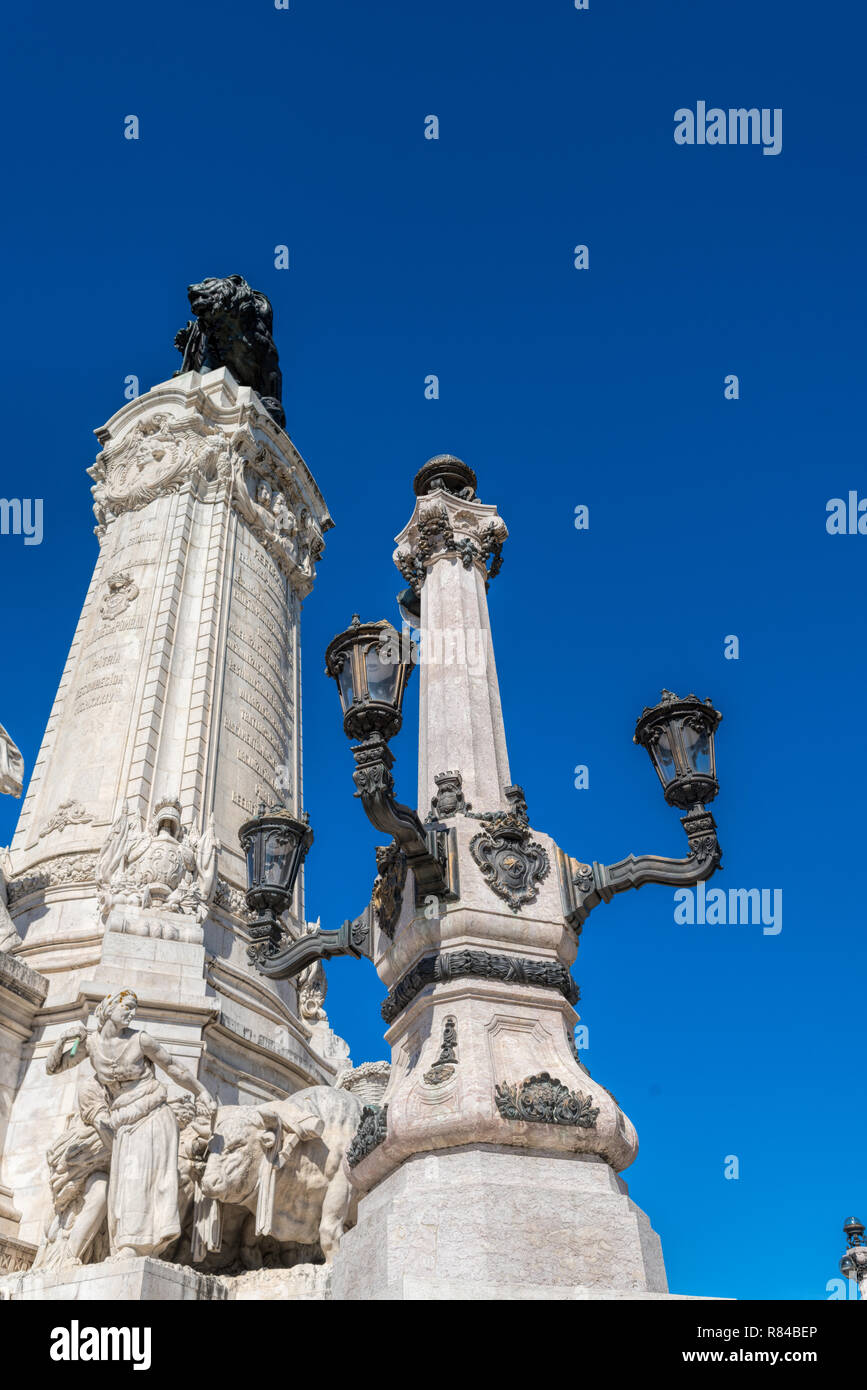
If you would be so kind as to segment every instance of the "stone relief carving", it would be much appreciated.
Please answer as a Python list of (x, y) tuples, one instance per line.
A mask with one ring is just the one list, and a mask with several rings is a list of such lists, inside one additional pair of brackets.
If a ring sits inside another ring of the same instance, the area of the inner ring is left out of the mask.
[[(355, 1222), (357, 1200), (342, 1163), (363, 1111), (355, 1085), (310, 1087), (285, 1100), (257, 1107), (231, 1105), (212, 1109), (204, 1094), (174, 1098), (165, 1106), (175, 1125), (171, 1142), (164, 1144), (149, 1136), (151, 1169), (138, 1185), (136, 1211), (150, 1238), (157, 1226), (176, 1230), (155, 1253), (165, 1260), (212, 1269), (295, 1265), (299, 1259), (331, 1259), (346, 1226)], [(107, 1084), (96, 1075), (79, 1086), (78, 1113), (47, 1152), (54, 1209), (33, 1264), (36, 1269), (101, 1262), (114, 1254), (111, 1237), (113, 1205), (133, 1202), (118, 1173), (120, 1192), (113, 1176), (124, 1127), (113, 1122)], [(177, 1221), (173, 1209), (167, 1219), (166, 1186), (174, 1193), (174, 1180), (167, 1177), (172, 1159), (177, 1166)], [(58, 1041), (59, 1052), (85, 1035), (80, 1029)], [(120, 1071), (130, 1065), (125, 1042)], [(127, 1170), (129, 1142), (120, 1152)], [(386, 1063), (371, 1064), (377, 1078)], [(145, 1141), (141, 1138), (139, 1160), (145, 1161)], [(156, 1162), (162, 1179), (156, 1192)], [(61, 1069), (75, 1064), (64, 1057)], [(168, 1114), (159, 1123), (167, 1130)]]
[(23, 757), (19, 750), (4, 728), (0, 724), (0, 793), (20, 797), (23, 787), (24, 763)]
[(504, 1119), (590, 1128), (594, 1128), (600, 1111), (592, 1106), (592, 1098), (576, 1091), (571, 1091), (558, 1080), (545, 1072), (516, 1083), (503, 1083), (495, 1088), (495, 1099), (498, 1111)]
[(143, 827), (140, 818), (132, 813), (125, 802), (99, 854), (96, 873), (101, 911), (104, 918), (118, 904), (194, 915), (200, 923), (206, 917), (209, 904), (213, 899), (217, 881), (216, 861), (219, 844), (215, 836), (213, 813), (199, 835), (182, 827), (180, 804), (170, 797), (158, 804), (147, 827)]
[(394, 841), (387, 846), (376, 846), (376, 858), (378, 873), (372, 888), (371, 899), (379, 928), (392, 940), (399, 917), (407, 872), (406, 855)]
[(321, 531), (308, 508), (291, 498), (298, 514), (287, 502), (286, 491), (274, 479), (270, 456), (263, 443), (242, 431), (232, 439), (235, 450), (232, 467), (232, 499), (253, 533), (283, 572), (311, 581), (315, 575), (315, 564), (324, 552), (325, 546)]
[(129, 574), (122, 573), (110, 575), (106, 580), (107, 591), (101, 600), (99, 610), (101, 618), (105, 621), (112, 621), (121, 616), (132, 604), (138, 596), (139, 589)]
[(434, 779), (437, 791), (431, 802), (431, 809), (427, 819), (428, 823), (458, 815), (466, 815), (472, 810), (471, 803), (466, 802), (462, 789), (462, 775), (460, 771), (448, 771), (435, 775)]
[[(193, 413), (178, 417), (160, 411), (141, 420), (115, 442), (109, 440), (88, 473), (94, 480), (93, 493), (97, 535), (103, 535), (110, 524), (124, 512), (141, 510), (156, 498), (179, 490), (183, 486), (215, 488), (227, 495), (283, 573), (306, 589), (315, 575), (315, 563), (325, 550), (321, 527), (304, 504), (292, 472), (274, 456), (248, 423), (229, 435)], [(111, 610), (122, 603), (124, 594), (118, 589), (103, 597), (103, 617), (117, 616)], [(113, 577), (129, 580), (127, 575)]]
[(388, 1105), (371, 1104), (364, 1107), (359, 1124), (346, 1155), (349, 1167), (354, 1167), (376, 1147), (383, 1142), (387, 1134), (387, 1117)]
[[(300, 972), (296, 979), (300, 1016), (310, 1023), (327, 1023), (327, 1016), (324, 1006), (328, 986), (325, 968), (320, 958)], [(319, 930), (321, 923), (317, 922), (307, 924), (306, 931), (311, 934)]]
[[(31, 1268), (32, 1254), (32, 1246), (18, 1241), (13, 1238), (0, 1236), (0, 1275), (26, 1272)], [(8, 1298), (10, 1294), (0, 1292), (0, 1300)]]
[(539, 884), (550, 873), (550, 859), (544, 847), (532, 839), (528, 827), (520, 817), (513, 812), (492, 815), (483, 830), (470, 841), (470, 853), (494, 893), (507, 902), (513, 912), (517, 912), (522, 905), (535, 899)]
[(8, 885), (8, 898), (10, 905), (34, 892), (65, 885), (89, 882), (95, 879), (97, 868), (97, 856), (90, 854), (69, 854), (50, 857), (36, 869), (13, 879)]
[(223, 908), (233, 915), (245, 920), (250, 917), (249, 909), (247, 905), (245, 891), (237, 888), (218, 876), (213, 900), (215, 905)]
[(116, 442), (108, 442), (87, 473), (95, 480), (92, 491), (97, 534), (102, 535), (110, 523), (125, 512), (140, 510), (158, 497), (176, 491), (187, 481), (208, 483), (216, 479), (226, 484), (231, 475), (231, 443), (220, 429), (209, 429), (199, 417), (180, 419), (162, 411), (139, 421)]
[(435, 1063), (424, 1075), (423, 1080), (431, 1085), (440, 1085), (454, 1074), (458, 1060), (457, 1051), (457, 1027), (455, 1017), (449, 1016), (444, 1020), (441, 1049)]
[[(84, 1024), (60, 1036), (45, 1062), (49, 1075), (69, 1069), (89, 1057), (99, 1086), (88, 1121), (111, 1154), (106, 1199), (110, 1259), (136, 1255), (158, 1255), (181, 1234), (178, 1200), (178, 1127), (163, 1086), (155, 1079), (157, 1067), (197, 1097), (206, 1114), (216, 1114), (216, 1103), (203, 1085), (146, 1032), (134, 1032), (130, 1027), (138, 1000), (131, 990), (122, 990), (104, 999), (95, 1012), (97, 1031), (89, 1033)], [(87, 1191), (94, 1191), (93, 1207), (101, 1201), (96, 1182)]]
[(59, 805), (56, 811), (43, 825), (39, 831), (39, 838), (43, 838), (54, 831), (61, 832), (69, 826), (91, 822), (93, 817), (77, 800), (67, 800)]

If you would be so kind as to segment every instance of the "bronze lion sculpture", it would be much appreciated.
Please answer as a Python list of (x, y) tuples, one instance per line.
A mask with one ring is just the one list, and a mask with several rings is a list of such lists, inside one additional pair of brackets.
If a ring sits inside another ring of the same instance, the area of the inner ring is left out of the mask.
[(250, 387), (259, 394), (267, 411), (281, 428), (285, 428), (285, 416), (282, 405), (282, 377), (272, 333), (273, 315), (271, 303), (265, 295), (252, 289), (241, 275), (233, 275), (223, 278), (211, 277), (188, 287), (188, 296), (196, 321), (190, 321), (175, 337), (174, 344), (184, 357), (177, 376), (189, 371), (208, 372), (226, 366), (239, 385)]

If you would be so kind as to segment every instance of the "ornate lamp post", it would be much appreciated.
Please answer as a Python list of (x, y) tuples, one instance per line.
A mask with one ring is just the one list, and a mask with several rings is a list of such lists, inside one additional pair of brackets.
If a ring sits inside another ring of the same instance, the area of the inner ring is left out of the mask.
[[(403, 695), (418, 655), (388, 622), (353, 622), (328, 645), (325, 671), (337, 683), (345, 733), (353, 742), (355, 790), (370, 821), (390, 839), (377, 850), (377, 877), (365, 912), (335, 932), (318, 931), (260, 954), (258, 968), (271, 977), (291, 977), (316, 958), (344, 952), (371, 957), (388, 993), (382, 1007), (393, 1064), (382, 1107), (366, 1113), (347, 1158), (353, 1182), (362, 1193), (377, 1187), (376, 1208), (359, 1205), (359, 1225), (345, 1237), (335, 1269), (335, 1297), (399, 1297), (416, 1255), (413, 1241), (394, 1246), (391, 1232), (405, 1222), (437, 1225), (435, 1264), (445, 1278), (456, 1260), (469, 1283), (588, 1286), (663, 1292), (667, 1288), (658, 1239), (615, 1177), (638, 1153), (635, 1129), (610, 1093), (589, 1075), (570, 1047), (579, 992), (571, 973), (584, 920), (597, 904), (648, 882), (691, 886), (715, 873), (722, 855), (708, 804), (718, 793), (713, 740), (722, 715), (709, 702), (664, 691), (660, 703), (639, 717), (634, 740), (648, 749), (668, 803), (682, 810), (689, 851), (683, 859), (632, 855), (609, 866), (573, 858), (531, 824), (523, 791), (511, 778), (488, 613), (487, 589), (500, 568), (507, 531), (495, 507), (478, 501), (475, 474), (457, 458), (432, 459), (416, 476), (414, 515), (399, 537), (394, 561), (410, 588), (399, 598), (404, 613), (418, 614), (421, 635), (418, 806), (428, 814), (395, 801), (390, 741), (401, 728)], [(542, 1272), (536, 1252), (546, 1242), (558, 1252), (555, 1273)], [(532, 1207), (509, 1205), (513, 1192), (535, 1193)], [(436, 1152), (436, 1170), (416, 1165)], [(586, 1160), (572, 1164), (564, 1182), (563, 1157)]]
[(865, 1227), (856, 1217), (850, 1217), (844, 1224), (843, 1230), (847, 1241), (846, 1251), (840, 1261), (839, 1268), (844, 1277), (856, 1280), (861, 1300), (867, 1300), (867, 1242), (865, 1242)]
[(255, 915), (249, 931), (254, 943), (251, 953), (257, 959), (276, 950), (280, 939), (280, 915), (290, 908), (299, 871), (314, 838), (306, 814), (301, 821), (280, 805), (267, 810), (261, 802), (257, 816), (245, 822), (240, 828), (239, 839), (246, 856), (248, 888), (245, 896), (248, 908)]

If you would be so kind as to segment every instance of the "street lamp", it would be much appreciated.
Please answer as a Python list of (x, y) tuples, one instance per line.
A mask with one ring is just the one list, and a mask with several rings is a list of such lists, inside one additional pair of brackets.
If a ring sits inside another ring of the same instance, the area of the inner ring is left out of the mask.
[(402, 706), (404, 693), (418, 653), (415, 644), (406, 640), (402, 643), (392, 624), (385, 620), (364, 624), (356, 613), (348, 628), (333, 639), (326, 651), (326, 673), (337, 682), (344, 719), (344, 730), (349, 738), (363, 739), (377, 733), (387, 740), (399, 732), (402, 722)]
[(394, 784), (391, 772), (394, 759), (387, 742), (401, 728), (403, 695), (414, 665), (418, 660), (418, 649), (406, 634), (402, 639), (387, 620), (363, 624), (356, 613), (349, 627), (333, 639), (326, 651), (326, 673), (336, 681), (344, 717), (344, 731), (349, 738), (360, 740), (351, 750), (357, 766), (352, 778), (370, 823), (393, 838), (396, 853), (404, 856), (405, 865), (414, 872), (418, 901), (423, 902), (426, 895), (450, 896), (452, 887), (448, 867), (447, 830), (422, 825), (414, 810), (394, 800)]
[(704, 805), (718, 794), (715, 758), (715, 732), (723, 717), (709, 699), (702, 701), (692, 694), (682, 699), (669, 690), (662, 690), (660, 703), (653, 707), (646, 707), (637, 721), (633, 742), (647, 748), (668, 803), (687, 812), (681, 819), (690, 851), (682, 860), (654, 855), (629, 856), (611, 865), (581, 863), (560, 852), (564, 910), (572, 925), (579, 930), (591, 910), (601, 902), (609, 902), (615, 894), (650, 883), (688, 888), (711, 876), (722, 863), (714, 818)]
[(716, 778), (714, 736), (722, 717), (709, 699), (702, 702), (693, 693), (681, 700), (671, 691), (663, 690), (660, 703), (651, 708), (645, 708), (636, 725), (634, 741), (648, 750), (669, 804), (686, 810), (713, 800), (720, 788)]
[(268, 809), (260, 802), (257, 816), (245, 822), (240, 828), (239, 839), (246, 858), (248, 887), (245, 896), (248, 908), (256, 917), (249, 930), (256, 947), (252, 948), (257, 958), (262, 952), (262, 946), (267, 951), (276, 949), (280, 938), (279, 916), (290, 907), (299, 871), (313, 840), (313, 832), (306, 815), (300, 820), (281, 805)]
[[(419, 651), (408, 637), (402, 638), (386, 619), (364, 624), (355, 613), (348, 628), (334, 638), (326, 650), (326, 674), (336, 680), (347, 738), (359, 740), (352, 749), (356, 764), (353, 780), (370, 823), (392, 838), (388, 851), (391, 873), (402, 883), (408, 869), (413, 871), (419, 903), (431, 894), (447, 900), (456, 898), (457, 870), (453, 842), (454, 832), (438, 824), (423, 825), (413, 809), (394, 800), (391, 770), (394, 760), (387, 741), (401, 729), (403, 696)], [(318, 928), (292, 943), (280, 942), (279, 933), (270, 927), (271, 919), (253, 925), (254, 942), (249, 954), (263, 974), (273, 978), (291, 978), (315, 960), (342, 954), (367, 955), (371, 947), (372, 916), (378, 909), (372, 900), (356, 920), (346, 920), (336, 932)]]
[(857, 1281), (861, 1299), (867, 1299), (867, 1243), (865, 1243), (865, 1227), (856, 1217), (850, 1217), (844, 1224), (843, 1230), (847, 1240), (847, 1249), (840, 1261), (839, 1267), (843, 1276)]

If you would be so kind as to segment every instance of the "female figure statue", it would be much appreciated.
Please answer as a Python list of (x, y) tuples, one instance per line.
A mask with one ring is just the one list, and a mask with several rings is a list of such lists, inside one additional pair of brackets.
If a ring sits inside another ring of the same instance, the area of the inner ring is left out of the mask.
[(138, 999), (130, 989), (106, 997), (95, 1010), (97, 1033), (88, 1033), (83, 1022), (59, 1038), (45, 1064), (49, 1073), (67, 1070), (88, 1055), (105, 1098), (105, 1106), (92, 1115), (91, 1124), (111, 1148), (107, 1212), (111, 1259), (137, 1255), (157, 1255), (179, 1236), (178, 1183), (178, 1125), (163, 1085), (154, 1076), (157, 1066), (178, 1084), (194, 1094), (211, 1116), (216, 1112), (217, 1104), (202, 1084), (146, 1032), (133, 1032), (129, 1026), (135, 1014)]

